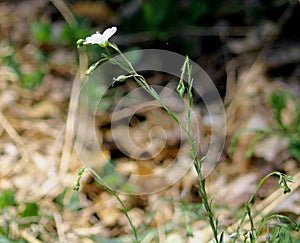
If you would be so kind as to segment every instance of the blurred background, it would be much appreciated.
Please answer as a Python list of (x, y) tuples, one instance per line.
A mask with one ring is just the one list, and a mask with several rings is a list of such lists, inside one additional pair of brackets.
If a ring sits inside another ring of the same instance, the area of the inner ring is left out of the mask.
[[(299, 5), (297, 1), (171, 1), (71, 1), (65, 4), (59, 1), (1, 1), (1, 39), (8, 42), (12, 47), (17, 48), (25, 44), (37, 49), (32, 59), (44, 58), (46, 67), (46, 59), (51, 59), (60, 48), (70, 53), (66, 56), (70, 56), (77, 39), (82, 38), (95, 32), (95, 30), (102, 31), (107, 28), (114, 25), (118, 27), (118, 35), (113, 39), (123, 50), (138, 48), (159, 48), (177, 52), (184, 55), (188, 55), (200, 64), (215, 82), (220, 82), (220, 87), (225, 86), (226, 78), (225, 64), (240, 54), (247, 55), (256, 53), (264, 47), (270, 39), (274, 42), (273, 48), (275, 52), (266, 53), (269, 74), (275, 77), (288, 74), (296, 71), (297, 55), (294, 50), (298, 47), (299, 39), (297, 28), (299, 20)], [(24, 81), (25, 87), (31, 87), (40, 82), (46, 71), (39, 70), (35, 81), (28, 82)], [(20, 75), (16, 65), (11, 67)], [(276, 56), (281, 56), (280, 60), (274, 61)], [(96, 53), (92, 48), (91, 53)], [(66, 72), (69, 68), (65, 66)]]
[[(277, 170), (299, 178), (300, 144), (300, 31), (300, 3), (295, 0), (234, 0), (230, 1), (202, 0), (151, 0), (78, 1), (74, 0), (1, 0), (0, 6), (0, 242), (128, 242), (130, 227), (117, 201), (88, 175), (84, 176), (80, 192), (73, 192), (72, 187), (76, 183), (78, 170), (82, 165), (78, 159), (72, 145), (72, 124), (76, 95), (84, 78), (84, 72), (87, 67), (98, 60), (103, 50), (97, 46), (90, 46), (77, 50), (75, 41), (112, 26), (117, 26), (118, 31), (110, 40), (118, 45), (122, 51), (150, 48), (168, 50), (188, 56), (205, 70), (215, 84), (224, 102), (227, 116), (227, 140), (218, 166), (207, 180), (208, 193), (214, 200), (222, 229), (226, 229), (235, 222), (237, 214), (254, 190), (258, 180), (271, 171)], [(205, 242), (206, 229), (205, 216), (197, 190), (195, 175), (191, 172), (169, 189), (159, 193), (142, 196), (121, 195), (136, 225), (147, 242), (199, 242), (200, 237)], [(178, 138), (166, 115), (161, 110), (143, 111), (130, 122), (138, 134), (156, 125), (162, 125), (173, 139), (147, 166), (122, 154), (116, 147), (111, 136), (110, 114), (118, 100), (135, 86), (125, 84), (110, 88), (107, 94), (108, 99), (97, 115), (96, 126), (103, 153), (93, 155), (95, 161), (111, 160), (117, 168), (143, 174), (151, 173), (158, 168), (165, 168), (178, 152)], [(280, 197), (272, 211), (290, 216), (294, 221), (300, 218), (300, 193), (296, 182), (295, 191), (284, 200)], [(201, 101), (195, 98), (194, 103), (204, 141), (208, 142), (210, 137), (210, 125), (204, 122), (208, 114), (200, 112)], [(277, 179), (270, 179), (260, 192), (255, 202), (260, 206), (277, 187)], [(121, 178), (106, 168), (98, 168), (101, 176), (118, 187), (124, 186)], [(168, 86), (169, 80), (165, 74), (146, 73), (149, 84)], [(193, 228), (194, 236), (186, 236), (188, 227)], [(135, 189), (124, 185), (129, 194)], [(97, 88), (90, 95), (97, 95)]]

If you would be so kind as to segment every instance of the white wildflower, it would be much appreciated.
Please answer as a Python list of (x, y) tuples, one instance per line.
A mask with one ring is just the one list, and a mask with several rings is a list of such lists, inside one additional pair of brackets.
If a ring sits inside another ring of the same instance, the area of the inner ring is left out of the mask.
[(83, 43), (84, 45), (89, 44), (98, 44), (103, 47), (106, 47), (108, 43), (108, 39), (113, 36), (117, 29), (116, 27), (112, 27), (107, 29), (102, 34), (99, 32), (95, 32), (97, 33), (92, 35), (88, 37), (87, 37)]

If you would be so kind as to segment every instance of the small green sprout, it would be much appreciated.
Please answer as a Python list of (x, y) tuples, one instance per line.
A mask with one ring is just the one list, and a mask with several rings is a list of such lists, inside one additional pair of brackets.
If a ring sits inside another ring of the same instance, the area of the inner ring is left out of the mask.
[(80, 181), (82, 176), (85, 171), (86, 168), (81, 168), (80, 170), (79, 168), (77, 181), (76, 183), (73, 187), (74, 192), (75, 191), (79, 191), (80, 187)]

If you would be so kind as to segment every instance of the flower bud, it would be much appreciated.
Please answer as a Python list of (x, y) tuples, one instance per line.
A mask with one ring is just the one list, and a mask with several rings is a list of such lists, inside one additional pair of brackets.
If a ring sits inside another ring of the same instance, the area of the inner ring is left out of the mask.
[(77, 43), (77, 48), (78, 48), (84, 45), (85, 40), (83, 39), (79, 39), (78, 41), (77, 39), (76, 45)]
[(122, 82), (126, 80), (128, 77), (124, 75), (121, 75), (116, 78), (114, 78), (114, 81), (118, 82)]

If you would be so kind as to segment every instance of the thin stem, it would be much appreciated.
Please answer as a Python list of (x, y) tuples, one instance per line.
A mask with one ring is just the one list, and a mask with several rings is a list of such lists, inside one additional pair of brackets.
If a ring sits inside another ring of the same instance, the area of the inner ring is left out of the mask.
[(248, 216), (250, 221), (251, 229), (251, 236), (250, 238), (251, 242), (255, 242), (255, 241), (257, 237), (256, 231), (254, 226), (253, 219), (251, 213), (250, 205), (247, 205), (246, 208)]
[(131, 70), (134, 71), (135, 74), (136, 72), (131, 63), (124, 55), (120, 50), (115, 44), (109, 43), (109, 46), (115, 50), (125, 61), (128, 65)]
[(118, 194), (107, 186), (106, 185), (102, 178), (92, 169), (90, 167), (88, 171), (92, 173), (95, 177), (97, 182), (105, 188), (109, 193), (115, 197), (120, 204), (124, 213), (126, 217), (129, 222), (132, 232), (134, 236), (134, 241), (135, 243), (139, 243), (141, 242), (138, 237), (136, 227), (135, 227), (131, 218), (129, 215), (127, 210), (126, 207), (121, 199)]
[(190, 128), (191, 122), (191, 118), (192, 94), (192, 87), (193, 81), (191, 73), (192, 71), (192, 66), (190, 65), (188, 57), (186, 59), (187, 66), (186, 64), (187, 69), (188, 79), (188, 87), (187, 91), (188, 99), (188, 103), (187, 126), (186, 131), (187, 129), (188, 138), (190, 145), (191, 150), (190, 151), (193, 158), (194, 164), (194, 166), (197, 172), (199, 181), (199, 189), (198, 187), (199, 192), (202, 197), (204, 206), (207, 212), (209, 221), (216, 243), (218, 243), (219, 242), (218, 237), (218, 231), (214, 219), (210, 203), (209, 203), (206, 191), (205, 184), (205, 180), (202, 175), (201, 166), (202, 168), (202, 162), (204, 161), (205, 157), (202, 158), (202, 160), (198, 161), (195, 149), (195, 142), (193, 138), (191, 137)]
[[(283, 176), (280, 172), (274, 171), (265, 176), (264, 178), (259, 181), (258, 185), (257, 185), (255, 190), (248, 201), (245, 206), (245, 210), (241, 218), (241, 220), (237, 227), (236, 232), (236, 237), (233, 239), (233, 243), (237, 240), (239, 233), (241, 227), (244, 222), (247, 215), (248, 214), (250, 218), (250, 223), (252, 219), (251, 215), (251, 211), (250, 208), (253, 201), (258, 191), (264, 182), (270, 177), (274, 175), (278, 175), (281, 179)], [(253, 223), (252, 221), (251, 225), (251, 229), (254, 228)]]
[(205, 184), (205, 180), (202, 175), (201, 169), (201, 165), (204, 159), (198, 161), (195, 146), (195, 142), (190, 132), (190, 128), (192, 97), (192, 83), (193, 81), (191, 77), (191, 67), (187, 58), (182, 69), (181, 80), (182, 80), (187, 65), (188, 75), (188, 108), (187, 123), (185, 127), (175, 114), (164, 104), (155, 90), (146, 82), (145, 78), (137, 73), (130, 62), (123, 54), (116, 45), (110, 44), (108, 45), (120, 54), (120, 55), (128, 65), (131, 70), (123, 69), (129, 72), (137, 83), (139, 85), (143, 88), (157, 101), (173, 120), (177, 123), (187, 136), (188, 141), (190, 145), (190, 151), (192, 158), (194, 166), (198, 175), (199, 183), (200, 184), (198, 189), (200, 194), (202, 197), (203, 203), (208, 215), (210, 225), (212, 229), (215, 241), (217, 243), (219, 242), (218, 237), (218, 233), (216, 225), (214, 219), (210, 203), (209, 203), (206, 191)]
[[(192, 99), (193, 98), (192, 94), (193, 80), (191, 75), (192, 69), (191, 65), (188, 63), (187, 69), (188, 73), (188, 93), (187, 91), (188, 97), (188, 106), (187, 123), (187, 129), (190, 134), (191, 113)], [(187, 60), (189, 60), (188, 57)]]
[(120, 63), (116, 61), (115, 62), (110, 52), (109, 51), (109, 50), (106, 46), (105, 49), (109, 58), (109, 61), (113, 64), (117, 65), (121, 68), (129, 73), (131, 73), (131, 70), (127, 68)]

